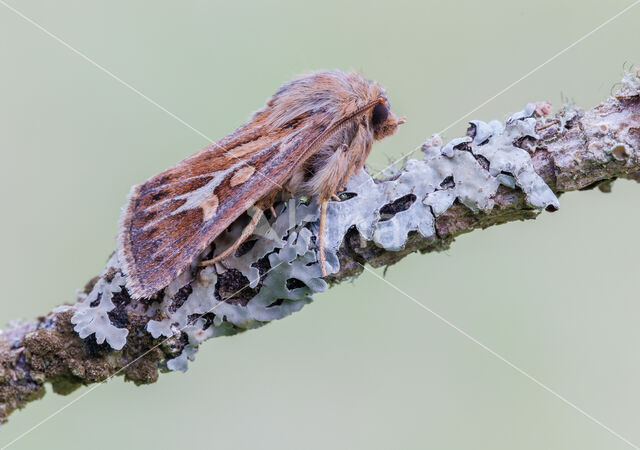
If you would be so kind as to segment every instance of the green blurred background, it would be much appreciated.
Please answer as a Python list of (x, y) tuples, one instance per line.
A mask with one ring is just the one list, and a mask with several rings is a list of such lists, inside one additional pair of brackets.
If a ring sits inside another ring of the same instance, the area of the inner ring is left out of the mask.
[[(138, 388), (119, 378), (95, 390), (12, 446), (16, 449), (60, 448), (379, 449), (625, 449), (629, 446), (366, 272), (357, 281), (333, 288), (297, 314), (250, 333), (206, 342), (188, 372), (162, 375), (157, 384)], [(324, 68), (357, 69), (386, 86), (394, 111), (409, 118), (397, 135), (376, 147), (368, 163), (374, 170), (413, 148), (633, 2), (629, 1), (357, 1), (167, 2), (11, 0), (10, 4), (210, 137), (219, 138), (235, 128), (283, 82), (302, 72)], [(638, 300), (640, 185), (619, 181), (610, 196), (593, 191), (562, 196), (560, 212), (525, 223), (514, 223), (461, 237), (447, 253), (411, 256), (388, 270), (386, 278), (634, 443), (640, 445), (640, 304)], [(202, 138), (0, 4), (0, 182), (3, 210), (0, 226), (2, 302), (0, 322), (35, 317), (74, 297), (75, 290), (100, 271), (114, 244), (118, 216), (129, 187), (162, 170), (207, 144)], [(548, 100), (559, 106), (563, 97), (589, 108), (605, 98), (621, 76), (623, 63), (640, 63), (640, 5), (632, 9), (473, 114), (473, 119), (502, 119), (529, 101)], [(63, 397), (51, 393), (17, 413), (0, 432), (0, 447), (85, 391)], [(465, 132), (464, 120), (446, 132), (449, 139)]]

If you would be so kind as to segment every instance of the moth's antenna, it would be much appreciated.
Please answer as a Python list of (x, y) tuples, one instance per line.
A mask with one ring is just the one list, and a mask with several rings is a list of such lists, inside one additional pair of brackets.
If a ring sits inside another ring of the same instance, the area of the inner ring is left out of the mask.
[[(379, 104), (384, 104), (387, 100), (383, 97), (379, 97), (375, 100), (370, 102), (359, 108), (354, 112), (338, 120), (326, 129), (311, 142), (305, 156), (309, 156), (315, 152), (319, 146), (323, 144), (335, 131), (353, 119)], [(301, 158), (299, 157), (294, 164)]]
[(347, 116), (339, 120), (328, 128), (324, 133), (332, 133), (336, 129), (345, 123), (349, 121), (379, 104), (384, 104), (387, 100), (383, 97), (379, 97), (375, 100), (370, 102), (363, 106), (359, 108), (354, 112)]

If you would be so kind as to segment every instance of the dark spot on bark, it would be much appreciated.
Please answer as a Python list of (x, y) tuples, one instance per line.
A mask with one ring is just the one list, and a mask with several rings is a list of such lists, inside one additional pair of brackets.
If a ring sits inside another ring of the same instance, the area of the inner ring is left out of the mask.
[(295, 278), (290, 278), (286, 280), (286, 285), (287, 289), (292, 290), (294, 289), (306, 287), (306, 284), (300, 280)]
[(203, 316), (200, 314), (192, 314), (187, 317), (187, 324), (192, 325), (200, 318)]
[(453, 147), (455, 149), (462, 151), (467, 151), (471, 152), (472, 149), (471, 148), (470, 143), (466, 142), (463, 142)]
[(455, 182), (453, 176), (449, 176), (445, 178), (440, 185), (441, 188), (444, 189), (450, 189), (455, 187)]
[(218, 280), (216, 284), (216, 292), (218, 300), (231, 304), (236, 305), (246, 306), (250, 299), (254, 297), (257, 293), (258, 288), (253, 289), (249, 287), (249, 280), (239, 271), (235, 269), (230, 269), (218, 276)]
[(112, 299), (113, 303), (116, 304), (116, 308), (108, 312), (107, 314), (111, 323), (118, 328), (126, 328), (129, 322), (128, 317), (127, 310), (127, 306), (129, 301), (118, 303), (123, 296), (130, 300), (128, 294), (125, 290), (124, 296), (122, 292), (118, 293), (114, 293)]
[(101, 344), (98, 344), (95, 337), (95, 334), (91, 334), (91, 335), (83, 340), (84, 345), (87, 353), (90, 357), (101, 357), (110, 353), (111, 353), (112, 349), (110, 345), (106, 341)]
[(392, 202), (385, 205), (380, 209), (380, 213), (381, 217), (380, 222), (385, 221), (391, 219), (394, 215), (398, 213), (407, 210), (415, 201), (417, 197), (413, 194), (408, 194), (404, 196), (399, 198)]
[(88, 305), (91, 307), (97, 307), (99, 304), (102, 296), (102, 292), (100, 292), (97, 294), (97, 298)]
[(268, 257), (268, 255), (267, 255), (252, 264), (252, 268), (253, 267), (257, 268), (261, 277), (265, 275), (269, 270), (271, 267)]
[(578, 115), (575, 116), (565, 122), (564, 128), (567, 129), (571, 129), (575, 124), (575, 123), (578, 119), (579, 118)]
[(535, 144), (537, 140), (534, 138), (530, 136), (523, 136), (513, 141), (513, 145), (516, 147), (521, 148), (529, 152), (535, 150)]
[(235, 257), (240, 257), (244, 255), (250, 251), (254, 246), (257, 241), (257, 239), (253, 239), (251, 240), (247, 240), (242, 243), (238, 248), (235, 253)]
[(349, 192), (341, 192), (343, 193), (339, 193), (338, 196), (342, 202), (343, 201), (348, 200), (352, 198), (357, 197), (358, 194), (357, 193)]
[(174, 313), (181, 307), (182, 307), (185, 302), (193, 290), (191, 284), (187, 284), (179, 290), (174, 296), (171, 304), (168, 309), (170, 313)]
[(201, 317), (205, 321), (204, 325), (202, 329), (205, 330), (209, 328), (213, 323), (216, 316), (214, 313), (210, 312), (206, 313), (199, 317)]
[(124, 307), (130, 304), (131, 300), (131, 299), (126, 289), (121, 289), (121, 291), (119, 292), (113, 293), (112, 297), (112, 301), (116, 306), (116, 308)]
[(160, 302), (162, 296), (163, 290), (153, 294), (149, 297), (144, 297), (136, 300), (136, 302), (142, 303), (144, 305), (148, 307), (152, 305), (153, 303)]
[(347, 231), (344, 238), (345, 247), (348, 251), (350, 257), (351, 257), (357, 262), (361, 264), (366, 264), (366, 259), (359, 253), (363, 245), (366, 246), (368, 241), (363, 240), (355, 225), (352, 225)]
[(489, 171), (490, 163), (488, 160), (488, 159), (481, 155), (475, 155), (474, 153), (474, 156), (476, 160), (485, 170)]
[(183, 347), (189, 344), (189, 337), (186, 333), (182, 332), (180, 335), (179, 340), (180, 346)]
[(112, 297), (112, 301), (116, 307), (111, 311), (107, 313), (110, 320), (113, 325), (119, 328), (125, 328), (128, 324), (127, 307), (131, 301), (131, 299), (128, 293), (124, 288), (119, 292), (113, 293)]
[(277, 299), (277, 300), (268, 305), (267, 308), (268, 308), (281, 305), (283, 303), (284, 299)]

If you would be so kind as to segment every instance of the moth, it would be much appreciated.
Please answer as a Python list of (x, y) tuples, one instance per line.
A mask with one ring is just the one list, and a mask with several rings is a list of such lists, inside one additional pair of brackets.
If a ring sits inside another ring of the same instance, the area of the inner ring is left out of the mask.
[(273, 204), (278, 198), (297, 196), (317, 196), (321, 209), (317, 250), (323, 276), (326, 276), (324, 244), (327, 205), (344, 187), (350, 177), (362, 168), (374, 142), (394, 133), (405, 120), (392, 114), (385, 90), (376, 82), (368, 80), (358, 73), (350, 73), (334, 70), (303, 75), (283, 85), (247, 122), (232, 133), (159, 174), (132, 188), (121, 217), (118, 239), (118, 255), (127, 276), (127, 289), (133, 298), (148, 297), (165, 287), (201, 255), (214, 239), (252, 206), (257, 210), (235, 243), (226, 249), (216, 249), (213, 258), (199, 265), (207, 265), (223, 260), (234, 253), (252, 233), (266, 210), (273, 210)]

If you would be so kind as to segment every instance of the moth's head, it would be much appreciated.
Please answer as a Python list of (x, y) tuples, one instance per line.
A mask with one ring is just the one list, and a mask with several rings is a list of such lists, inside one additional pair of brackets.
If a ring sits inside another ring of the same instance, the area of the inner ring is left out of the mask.
[(404, 117), (398, 118), (391, 110), (390, 104), (386, 97), (380, 97), (378, 102), (371, 110), (369, 118), (373, 131), (374, 139), (380, 140), (395, 133), (399, 125), (403, 124), (407, 121)]

